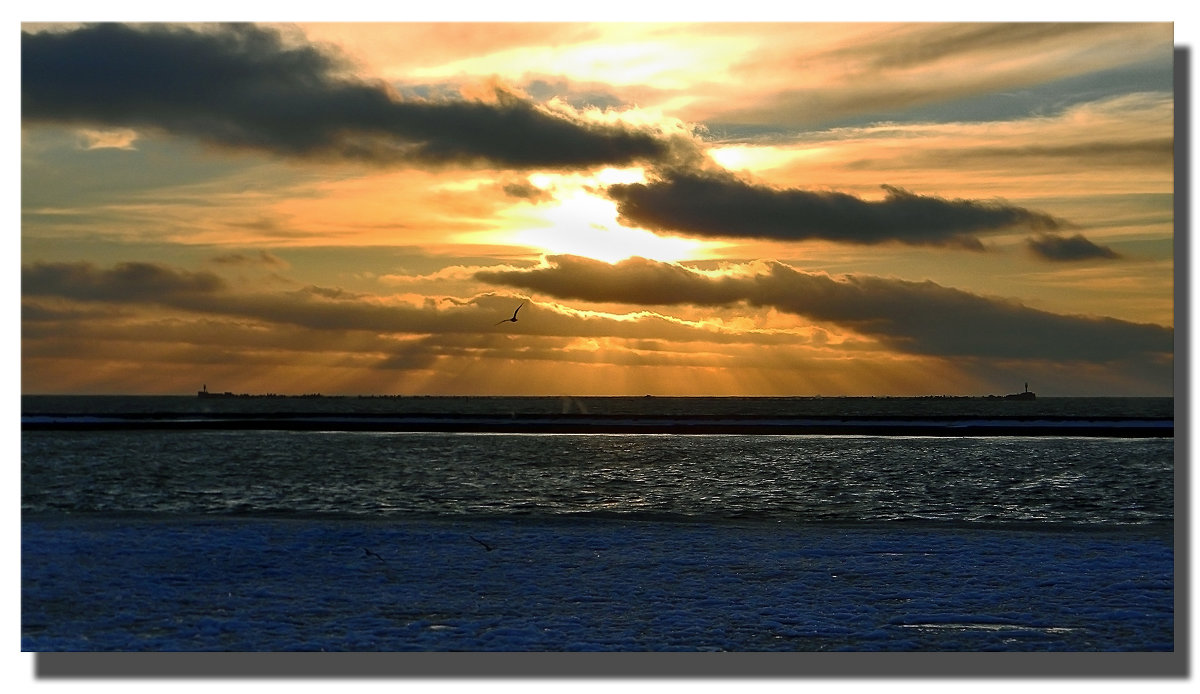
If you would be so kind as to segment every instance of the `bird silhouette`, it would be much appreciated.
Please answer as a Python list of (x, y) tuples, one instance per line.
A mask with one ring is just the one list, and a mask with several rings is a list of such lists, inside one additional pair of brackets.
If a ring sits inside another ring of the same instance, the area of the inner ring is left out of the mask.
[(518, 322), (517, 314), (525, 302), (523, 301), (517, 308), (514, 312), (511, 318), (499, 321), (494, 325), (499, 325), (506, 322)]
[(380, 561), (384, 561), (382, 557), (376, 553), (366, 548), (363, 548), (364, 553), (364, 557), (375, 557)]
[(479, 539), (472, 536), (469, 536), (472, 540), (478, 543), (485, 548), (485, 550), (489, 552), (494, 550), (494, 547)]

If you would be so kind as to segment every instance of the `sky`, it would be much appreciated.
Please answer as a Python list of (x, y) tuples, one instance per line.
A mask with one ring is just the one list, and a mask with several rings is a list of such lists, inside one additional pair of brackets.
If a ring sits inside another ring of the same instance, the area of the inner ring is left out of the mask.
[(1173, 395), (1175, 380), (1174, 26), (1168, 22), (699, 22), (323, 22), (301, 23), (21, 24), (20, 371), (22, 393), (191, 393), (199, 389), (255, 393), (409, 395), (987, 395), (1031, 389), (1042, 395)]

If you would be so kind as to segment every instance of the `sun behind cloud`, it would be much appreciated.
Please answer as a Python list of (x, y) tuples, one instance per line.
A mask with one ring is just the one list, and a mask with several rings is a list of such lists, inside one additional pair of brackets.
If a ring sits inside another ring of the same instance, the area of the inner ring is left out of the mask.
[(543, 226), (525, 228), (514, 233), (513, 240), (520, 244), (540, 249), (547, 255), (569, 255), (582, 256), (611, 263), (637, 256), (664, 262), (675, 262), (690, 259), (706, 258), (713, 243), (674, 236), (659, 236), (645, 230), (623, 226), (618, 222), (615, 202), (583, 190), (575, 190), (560, 196), (554, 204), (539, 211), (539, 217), (545, 222)]

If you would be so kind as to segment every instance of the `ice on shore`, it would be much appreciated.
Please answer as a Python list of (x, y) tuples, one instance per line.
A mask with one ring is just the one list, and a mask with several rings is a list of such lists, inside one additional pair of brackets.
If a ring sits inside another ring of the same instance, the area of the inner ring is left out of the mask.
[(361, 651), (669, 651), (1173, 650), (1173, 551), (1170, 535), (1145, 531), (1039, 530), (919, 526), (792, 526), (776, 523), (720, 524), (589, 519), (406, 520), (81, 517), (22, 522), (22, 649), (29, 651), (283, 651), (306, 650)]

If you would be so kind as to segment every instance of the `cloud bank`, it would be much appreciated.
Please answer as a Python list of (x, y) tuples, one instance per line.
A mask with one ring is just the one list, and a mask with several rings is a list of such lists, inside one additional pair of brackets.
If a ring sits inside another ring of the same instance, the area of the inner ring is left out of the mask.
[(47, 263), (37, 262), (22, 268), (22, 295), (52, 295), (88, 301), (128, 302), (153, 298), (158, 301), (167, 301), (184, 297), (213, 294), (227, 288), (224, 280), (211, 272), (193, 272), (178, 270), (157, 264), (141, 262), (122, 262), (105, 271), (88, 262), (66, 263)]
[[(205, 315), (266, 322), (275, 327), (293, 326), (323, 333), (361, 332), (385, 336), (427, 335), (441, 343), (451, 339), (450, 335), (471, 335), (490, 342), (516, 331), (526, 340), (533, 336), (563, 338), (615, 337), (629, 339), (655, 339), (675, 343), (693, 341), (766, 344), (791, 343), (795, 335), (770, 331), (732, 331), (648, 313), (637, 313), (621, 319), (560, 309), (546, 309), (529, 300), (518, 327), (497, 331), (495, 321), (510, 316), (515, 304), (513, 298), (486, 294), (467, 300), (426, 301), (422, 306), (388, 302), (385, 298), (338, 288), (311, 285), (285, 292), (242, 292), (209, 271), (193, 272), (155, 263), (123, 262), (106, 269), (90, 262), (59, 263), (37, 262), (22, 266), (22, 283), (24, 334), (30, 335), (30, 323), (65, 320), (91, 323), (88, 317), (104, 318), (116, 315), (113, 311), (156, 307)], [(88, 310), (40, 305), (40, 299), (64, 299), (87, 306)], [(533, 311), (539, 312), (536, 320), (525, 319)]]
[(726, 172), (699, 172), (671, 171), (648, 183), (610, 185), (606, 194), (616, 202), (623, 221), (653, 230), (721, 237), (746, 237), (790, 241), (817, 239), (856, 244), (898, 243), (927, 246), (949, 246), (980, 250), (984, 248), (976, 235), (1019, 227), (1052, 232), (1068, 227), (1069, 223), (1047, 214), (1002, 203), (921, 196), (896, 187), (884, 186), (886, 197), (879, 201), (868, 201), (845, 193), (784, 189), (749, 183)]
[(277, 30), (251, 25), (211, 25), (198, 29), (175, 25), (96, 24), (68, 32), (22, 33), (22, 118), (27, 122), (50, 122), (155, 129), (227, 147), (251, 149), (288, 157), (335, 158), (377, 163), (478, 164), (512, 168), (567, 168), (625, 164), (668, 156), (670, 144), (656, 133), (616, 123), (593, 123), (541, 108), (529, 100), (501, 91), (492, 100), (402, 100), (386, 85), (353, 78), (339, 58), (312, 45), (289, 45)]
[(1042, 234), (1037, 237), (1028, 239), (1027, 246), (1034, 254), (1044, 259), (1054, 261), (1073, 261), (1099, 259), (1114, 259), (1120, 257), (1116, 252), (1109, 248), (1100, 246), (1090, 241), (1080, 234), (1065, 238)]
[(1168, 360), (1173, 351), (1173, 330), (1164, 326), (1133, 323), (1115, 319), (1056, 314), (1031, 308), (1014, 301), (981, 296), (929, 282), (915, 282), (869, 276), (848, 276), (839, 280), (824, 274), (801, 272), (779, 262), (763, 263), (764, 271), (751, 275), (711, 276), (677, 265), (634, 258), (613, 265), (574, 256), (553, 256), (549, 267), (519, 270), (477, 272), (480, 280), (568, 299), (648, 305), (733, 305), (742, 302), (840, 325), (876, 339), (888, 347), (904, 353), (943, 356), (1106, 362), (1130, 359)]

